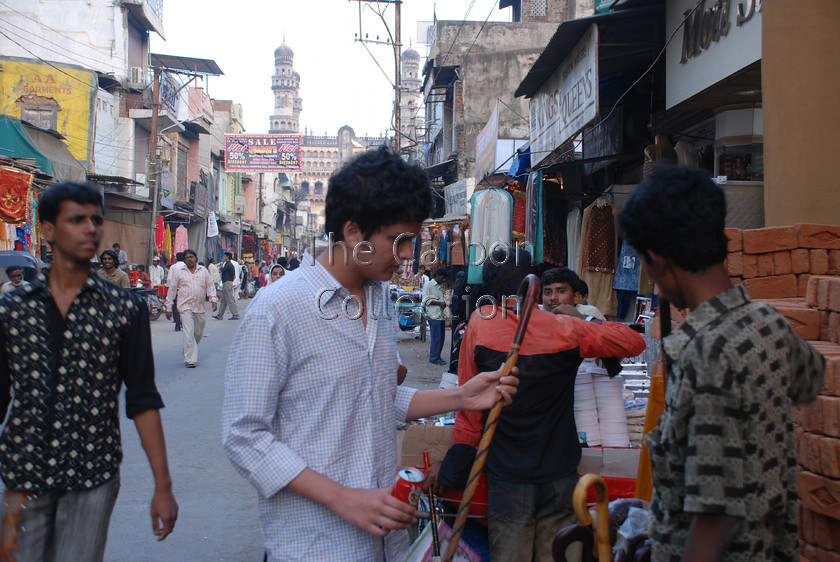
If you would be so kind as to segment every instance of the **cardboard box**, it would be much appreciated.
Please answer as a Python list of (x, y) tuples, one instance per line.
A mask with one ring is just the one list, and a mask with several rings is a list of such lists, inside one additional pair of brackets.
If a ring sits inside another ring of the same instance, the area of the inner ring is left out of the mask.
[(589, 473), (597, 474), (605, 477), (628, 478), (636, 479), (638, 471), (638, 465), (641, 448), (604, 448), (594, 447), (582, 449), (582, 455), (578, 470), (581, 475)]
[(406, 430), (399, 433), (403, 434), (401, 451), (397, 451), (400, 459), (400, 466), (409, 466), (424, 467), (423, 452), (428, 450), (431, 461), (443, 459), (454, 438), (454, 426), (442, 426), (410, 425)]

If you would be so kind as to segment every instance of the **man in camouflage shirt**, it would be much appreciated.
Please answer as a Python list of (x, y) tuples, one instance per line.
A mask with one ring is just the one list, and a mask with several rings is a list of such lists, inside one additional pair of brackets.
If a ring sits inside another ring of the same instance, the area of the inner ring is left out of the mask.
[(724, 262), (727, 256), (725, 193), (703, 171), (669, 168), (647, 177), (630, 197), (618, 217), (623, 234), (644, 261), (661, 294), (676, 306), (690, 311), (684, 322), (662, 341), (669, 369), (666, 383), (665, 412), (646, 440), (650, 453), (654, 491), (651, 506), (650, 534), (654, 560), (717, 560), (740, 561), (797, 559), (797, 475), (791, 406), (813, 400), (821, 387), (825, 366), (823, 357), (803, 341), (776, 309), (762, 302), (752, 302), (743, 286), (732, 286)]

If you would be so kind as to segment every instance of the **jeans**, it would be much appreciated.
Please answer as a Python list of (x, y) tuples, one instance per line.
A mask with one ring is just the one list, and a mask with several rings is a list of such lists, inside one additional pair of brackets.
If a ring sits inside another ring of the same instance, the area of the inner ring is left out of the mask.
[(64, 560), (101, 561), (104, 555), (110, 518), (120, 487), (120, 478), (118, 473), (101, 486), (88, 490), (51, 490), (40, 492), (25, 492), (6, 490), (3, 499), (2, 543), (0, 551), (11, 553), (11, 559), (19, 562)]
[(186, 310), (181, 312), (182, 324), (182, 329), (184, 341), (184, 348), (183, 353), (185, 363), (197, 363), (197, 347), (202, 338), (205, 325), (205, 313), (196, 313)]
[(222, 297), (220, 306), (217, 313), (217, 315), (222, 319), (226, 308), (229, 307), (233, 318), (239, 317), (239, 312), (234, 294), (233, 281), (227, 281), (223, 282)]
[(541, 484), (527, 484), (507, 482), (488, 476), (488, 520), (491, 560), (516, 562), (520, 561), (553, 562), (552, 544), (557, 531), (576, 522), (572, 501), (574, 489), (578, 479), (577, 474), (553, 482)]
[(431, 343), (430, 344), (430, 362), (435, 362), (440, 360), (444, 341), (445, 321), (428, 319)]

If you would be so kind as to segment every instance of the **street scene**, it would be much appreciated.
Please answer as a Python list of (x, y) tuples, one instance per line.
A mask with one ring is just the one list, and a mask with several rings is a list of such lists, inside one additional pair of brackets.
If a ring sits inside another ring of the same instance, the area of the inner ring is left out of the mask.
[(840, 548), (840, 195), (831, 163), (838, 159), (840, 2), (830, 0), (338, 0), (223, 2), (219, 0), (0, 0), (0, 560), (165, 561), (197, 560), (541, 561), (624, 560), (837, 560)]

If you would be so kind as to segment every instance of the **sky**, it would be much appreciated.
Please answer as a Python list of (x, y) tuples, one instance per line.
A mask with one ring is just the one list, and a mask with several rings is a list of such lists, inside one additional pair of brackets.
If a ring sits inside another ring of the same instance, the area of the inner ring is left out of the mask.
[[(151, 35), (151, 52), (215, 60), (225, 76), (209, 77), (203, 87), (214, 99), (228, 99), (243, 105), (245, 132), (256, 134), (267, 132), (275, 101), (270, 87), (274, 66), (274, 50), (284, 42), (294, 51), (294, 68), (301, 75), (300, 91), (303, 107), (300, 117), (300, 128), (313, 134), (334, 136), (342, 125), (350, 125), (358, 136), (385, 134), (390, 126), (393, 103), (394, 56), (391, 45), (363, 44), (354, 38), (359, 33), (361, 8), (361, 35), (385, 40), (395, 23), (395, 8), (393, 4), (338, 0), (240, 0), (236, 2), (217, 0), (164, 0), (163, 22), (165, 41), (156, 34)], [(427, 50), (426, 44), (418, 44), (418, 22), (431, 22), (435, 13), (440, 20), (510, 21), (511, 8), (497, 9), (498, 0), (403, 0), (401, 7), (401, 51), (411, 46), (421, 55), (421, 72)], [(385, 23), (373, 10), (383, 10)]]

